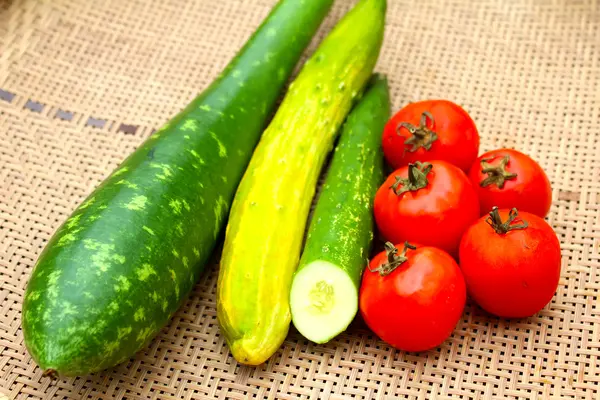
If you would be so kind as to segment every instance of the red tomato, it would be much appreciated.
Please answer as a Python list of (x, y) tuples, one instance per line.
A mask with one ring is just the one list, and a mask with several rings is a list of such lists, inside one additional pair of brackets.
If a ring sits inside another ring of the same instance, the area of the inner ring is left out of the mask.
[(392, 117), (385, 126), (382, 139), (382, 144), (385, 157), (388, 163), (395, 169), (419, 161), (443, 160), (455, 165), (464, 171), (468, 171), (477, 156), (479, 148), (479, 136), (475, 124), (466, 111), (456, 104), (446, 100), (427, 100), (408, 104)]
[(531, 316), (541, 310), (552, 298), (557, 288), (560, 276), (561, 258), (560, 244), (554, 231), (543, 219), (533, 214), (511, 210), (499, 210), (495, 207), (488, 218), (483, 217), (470, 227), (462, 238), (459, 255), (460, 264), (470, 296), (485, 310), (498, 316), (516, 318)]
[(439, 248), (456, 256), (460, 239), (465, 230), (479, 217), (479, 205), (475, 190), (464, 173), (458, 168), (444, 161), (433, 161), (429, 163), (418, 163), (403, 167), (392, 173), (377, 191), (374, 202), (374, 213), (377, 226), (385, 239), (395, 243), (401, 243), (405, 241), (412, 241)]
[(546, 216), (551, 206), (552, 194), (550, 183), (543, 169), (530, 157), (518, 151), (510, 149), (501, 149), (488, 152), (479, 157), (472, 166), (469, 173), (469, 177), (478, 194), (482, 214), (486, 214), (495, 206), (509, 209), (514, 207), (522, 211), (533, 213), (543, 218)]
[(405, 244), (404, 251), (401, 246), (395, 246), (388, 242), (385, 251), (380, 253), (373, 258), (363, 275), (359, 297), (359, 306), (362, 316), (369, 328), (383, 340), (396, 348), (407, 351), (422, 351), (436, 347), (449, 337), (460, 318), (464, 308), (466, 299), (466, 288), (460, 269), (451, 256), (441, 250), (431, 247), (415, 247)]

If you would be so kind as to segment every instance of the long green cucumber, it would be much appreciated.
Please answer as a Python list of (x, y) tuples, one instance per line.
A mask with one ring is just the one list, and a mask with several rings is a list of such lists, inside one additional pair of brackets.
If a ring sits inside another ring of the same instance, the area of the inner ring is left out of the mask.
[(332, 4), (332, 0), (282, 0), (217, 79), (185, 109), (146, 141), (83, 202), (53, 236), (40, 257), (28, 284), (23, 307), (23, 327), (26, 346), (46, 375), (83, 375), (115, 365), (127, 359), (147, 344), (168, 321), (197, 281), (223, 227), (236, 189), (286, 80)]
[(293, 274), (298, 262), (308, 213), (322, 165), (335, 140), (338, 130), (356, 98), (368, 81), (377, 60), (383, 37), (386, 0), (361, 0), (337, 25), (307, 62), (291, 86), (273, 120), (263, 134), (235, 196), (227, 228), (219, 275), (217, 295), (218, 320), (231, 353), (240, 363), (256, 365), (268, 359), (283, 342), (290, 326), (289, 292)]
[(321, 192), (314, 211), (299, 265), (293, 280), (290, 295), (291, 312), (294, 325), (303, 336), (317, 343), (327, 342), (346, 329), (357, 313), (358, 307), (358, 294), (362, 273), (366, 265), (373, 236), (373, 198), (383, 179), (383, 159), (381, 151), (381, 137), (385, 123), (390, 117), (389, 91), (386, 79), (378, 76), (348, 118), (337, 145)]

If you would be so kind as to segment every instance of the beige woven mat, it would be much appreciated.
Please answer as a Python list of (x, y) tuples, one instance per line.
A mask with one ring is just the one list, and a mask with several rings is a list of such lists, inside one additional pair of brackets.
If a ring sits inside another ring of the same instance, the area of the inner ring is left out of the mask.
[[(596, 0), (390, 0), (385, 44), (378, 69), (389, 74), (395, 110), (407, 101), (435, 97), (449, 98), (467, 107), (479, 126), (483, 150), (513, 145), (531, 154), (546, 168), (553, 183), (554, 204), (549, 219), (562, 240), (563, 269), (558, 292), (550, 305), (535, 317), (518, 321), (491, 318), (469, 305), (453, 336), (441, 348), (421, 354), (408, 354), (390, 349), (358, 321), (345, 333), (326, 346), (310, 344), (293, 329), (281, 350), (266, 364), (257, 368), (241, 367), (231, 358), (218, 329), (215, 313), (216, 267), (209, 269), (183, 308), (145, 351), (114, 369), (90, 377), (49, 382), (24, 350), (20, 321), (21, 300), (31, 268), (46, 240), (77, 204), (122, 159), (156, 127), (181, 108), (219, 72), (271, 8), (275, 0), (146, 0), (128, 1), (48, 0), (0, 0), (0, 398), (99, 398), (114, 399), (244, 398), (379, 399), (401, 396), (409, 398), (526, 399), (555, 398), (600, 399), (600, 3)], [(327, 31), (351, 5), (351, 0), (339, 0), (321, 32)]]

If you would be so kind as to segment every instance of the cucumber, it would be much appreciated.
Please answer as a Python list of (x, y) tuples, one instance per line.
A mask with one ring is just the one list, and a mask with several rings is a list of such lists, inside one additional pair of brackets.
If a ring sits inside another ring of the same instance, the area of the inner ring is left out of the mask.
[(386, 78), (377, 77), (362, 99), (349, 115), (336, 148), (320, 195), (313, 214), (301, 259), (293, 280), (290, 295), (290, 302), (293, 324), (303, 336), (316, 343), (325, 343), (346, 329), (357, 313), (360, 281), (364, 268), (368, 263), (368, 257), (373, 235), (373, 198), (383, 179), (383, 159), (381, 151), (381, 137), (384, 126), (390, 116), (389, 92)]
[(362, 91), (370, 76), (377, 60), (383, 37), (386, 2), (382, 0), (362, 0), (340, 21), (307, 62), (291, 86), (273, 120), (263, 134), (235, 196), (227, 228), (217, 287), (217, 314), (222, 332), (234, 358), (243, 364), (258, 365), (267, 360), (279, 347), (287, 334), (291, 320), (289, 304), (289, 292), (293, 274), (298, 262), (308, 213), (322, 165), (333, 144), (339, 128), (358, 94)]
[(110, 367), (126, 360), (148, 343), (168, 321), (197, 281), (225, 224), (227, 214), (237, 186), (284, 85), (301, 54), (330, 8), (333, 0), (282, 0), (219, 77), (185, 109), (146, 141), (83, 202), (53, 236), (42, 253), (28, 284), (23, 305), (22, 323), (26, 347), (47, 376), (68, 376), (83, 375)]

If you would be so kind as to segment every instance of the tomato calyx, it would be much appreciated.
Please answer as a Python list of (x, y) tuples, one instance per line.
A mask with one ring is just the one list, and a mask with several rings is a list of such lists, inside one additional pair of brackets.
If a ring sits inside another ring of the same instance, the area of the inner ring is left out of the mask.
[(505, 155), (497, 166), (493, 166), (488, 163), (493, 160), (493, 158), (483, 159), (481, 161), (481, 172), (489, 175), (479, 183), (481, 187), (486, 187), (495, 183), (499, 189), (503, 189), (506, 180), (511, 180), (517, 178), (517, 173), (511, 173), (506, 170), (507, 165), (511, 158), (507, 155)]
[(408, 178), (402, 178), (399, 176), (395, 176), (395, 182), (390, 187), (397, 196), (408, 191), (415, 191), (426, 187), (428, 184), (427, 176), (432, 169), (432, 164), (427, 162), (423, 163), (418, 161), (415, 163), (409, 163), (408, 170)]
[(423, 148), (429, 151), (434, 141), (438, 139), (437, 133), (431, 129), (427, 127), (427, 120), (430, 119), (432, 127), (434, 124), (434, 119), (432, 114), (425, 110), (421, 115), (419, 126), (416, 126), (407, 122), (402, 122), (398, 125), (397, 130), (398, 135), (401, 128), (405, 128), (413, 135), (403, 143), (406, 145), (411, 145), (413, 146), (407, 150), (410, 152), (414, 152), (420, 148)]
[(390, 242), (386, 242), (384, 246), (386, 252), (387, 262), (382, 264), (374, 269), (369, 268), (369, 272), (378, 272), (380, 276), (384, 276), (388, 275), (392, 272), (399, 266), (408, 260), (406, 256), (408, 249), (416, 250), (416, 246), (412, 245), (407, 242), (404, 243), (404, 247), (401, 253), (398, 255), (398, 249)]
[(499, 234), (505, 234), (512, 230), (523, 229), (528, 228), (528, 222), (524, 220), (520, 219), (518, 220), (522, 223), (513, 225), (511, 224), (518, 218), (518, 212), (516, 208), (511, 209), (507, 221), (504, 222), (503, 223), (498, 211), (498, 207), (493, 207), (492, 211), (489, 213), (489, 217), (485, 221)]

